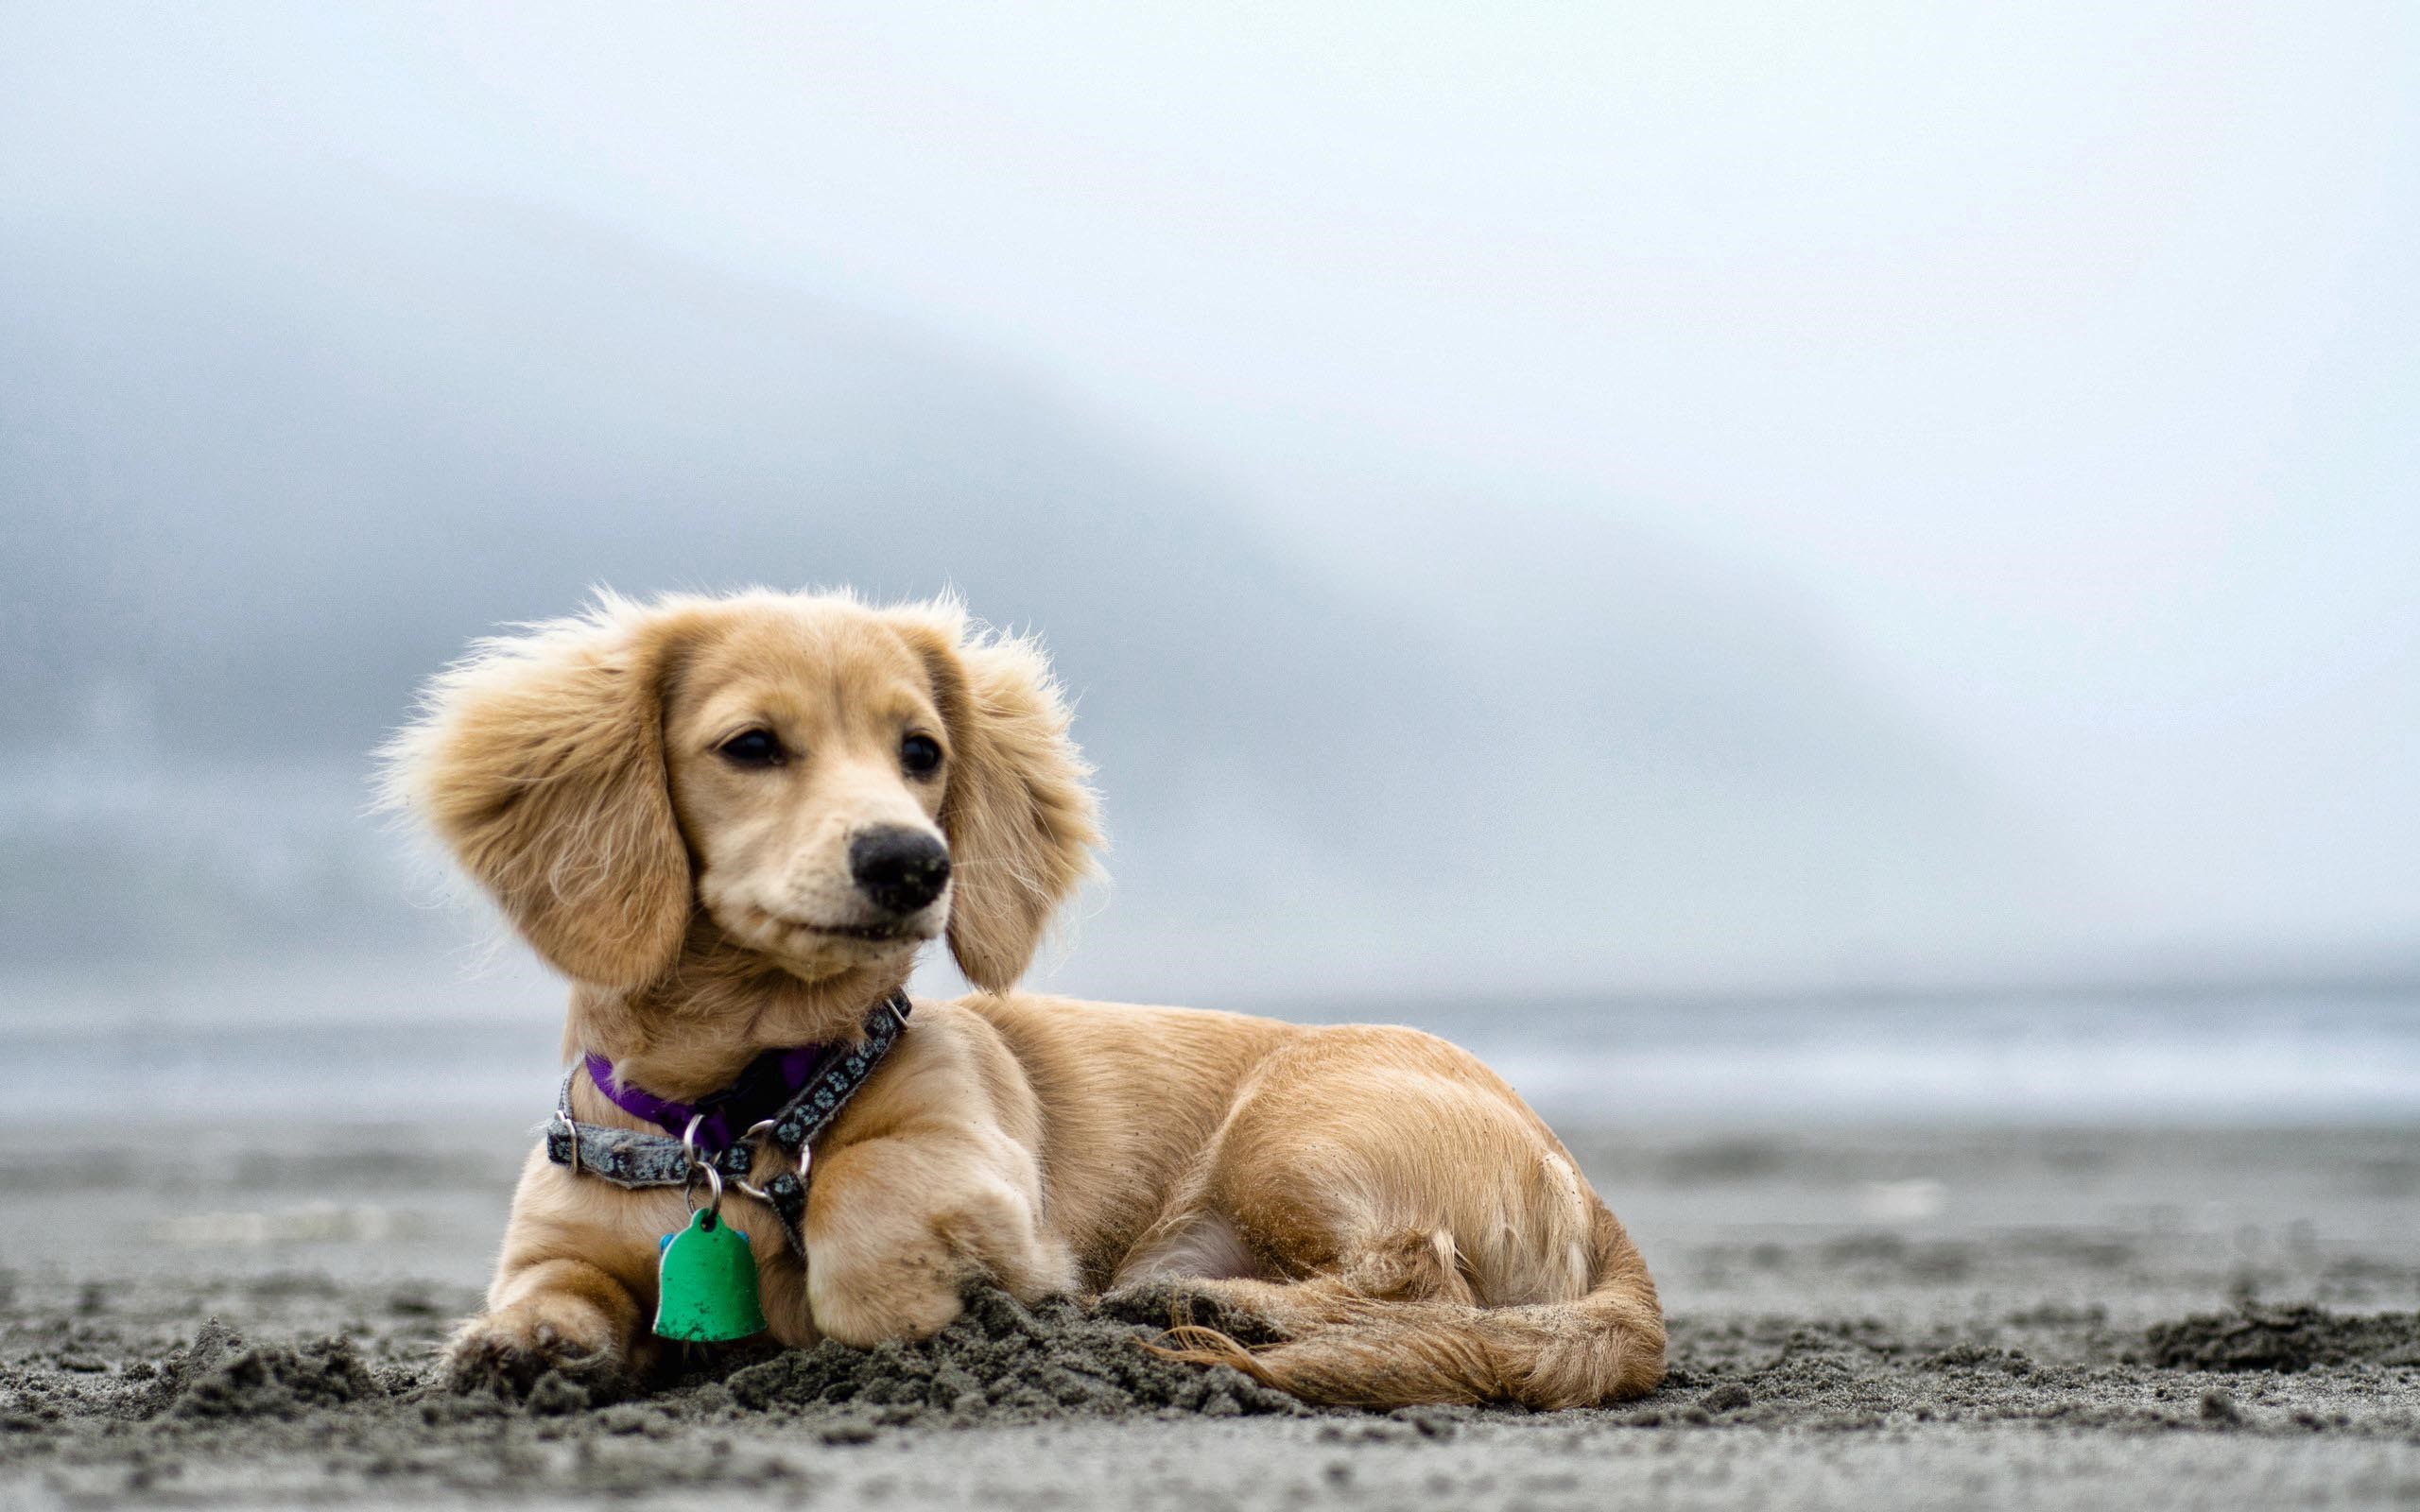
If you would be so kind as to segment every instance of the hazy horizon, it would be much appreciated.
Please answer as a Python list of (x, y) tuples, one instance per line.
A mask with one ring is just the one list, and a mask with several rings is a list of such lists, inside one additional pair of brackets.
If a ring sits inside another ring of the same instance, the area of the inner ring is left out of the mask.
[(0, 447), (0, 967), (446, 949), (466, 928), (363, 807), (368, 753), (441, 663), (504, 623), (572, 612), (587, 592), (849, 583), (880, 597), (960, 590), (979, 616), (1041, 632), (1075, 696), (1112, 825), (1111, 887), (1087, 897), (1040, 982), (1130, 996), (1729, 992), (2100, 981), (2420, 980), (2420, 17), (2385, 6), (2217, 18), (2181, 5), (2003, 18), (1877, 6), (1616, 16), (1072, 8), (984, 18), (907, 7), (806, 16), (636, 8), (129, 9), (20, 6), (1, 21)]

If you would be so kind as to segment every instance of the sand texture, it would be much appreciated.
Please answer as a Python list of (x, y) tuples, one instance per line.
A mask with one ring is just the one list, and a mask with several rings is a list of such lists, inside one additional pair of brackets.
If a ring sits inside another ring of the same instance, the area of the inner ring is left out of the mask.
[(434, 1389), (433, 1347), (475, 1297), (515, 1150), (510, 1131), (354, 1127), (92, 1136), (70, 1161), (24, 1143), (0, 1146), (0, 1506), (392, 1504), (1289, 1507), (1315, 1505), (1499, 1507), (2339, 1504), (2420, 1507), (2420, 1130), (2068, 1132), (1918, 1130), (1769, 1134), (1591, 1131), (1574, 1145), (1638, 1233), (1668, 1296), (1673, 1368), (1663, 1391), (1612, 1409), (1555, 1414), (1433, 1406), (1383, 1415), (1311, 1410), (1228, 1371), (1169, 1364), (1137, 1347), (1159, 1319), (1144, 1305), (1114, 1316), (976, 1291), (963, 1318), (931, 1342), (863, 1350), (696, 1349), (645, 1394), (607, 1402), (552, 1377), (525, 1404), (453, 1397)]

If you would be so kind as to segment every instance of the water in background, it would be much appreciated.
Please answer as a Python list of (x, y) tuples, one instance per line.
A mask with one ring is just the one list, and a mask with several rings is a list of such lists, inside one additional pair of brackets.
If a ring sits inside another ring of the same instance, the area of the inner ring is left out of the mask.
[[(1568, 1125), (1968, 1122), (2055, 1124), (2296, 1124), (2420, 1120), (2420, 988), (2373, 988), (1613, 1003), (1570, 999), (1336, 1002), (1267, 1007), (1299, 1020), (1408, 1022), (1451, 1038), (1485, 1057), (1550, 1118)], [(15, 971), (0, 978), (0, 1056), (18, 1119), (364, 1118), (544, 1115), (558, 1073), (561, 987), (523, 954), (506, 953), (486, 962), (427, 952), (355, 958), (297, 958), (274, 965), (156, 965), (107, 970)]]

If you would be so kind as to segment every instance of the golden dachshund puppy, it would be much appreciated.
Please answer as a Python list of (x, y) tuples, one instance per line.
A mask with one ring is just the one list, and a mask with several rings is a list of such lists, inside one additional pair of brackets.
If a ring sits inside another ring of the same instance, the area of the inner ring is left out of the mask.
[[(787, 1345), (924, 1338), (953, 1320), (965, 1283), (985, 1280), (1026, 1300), (1150, 1287), (1262, 1318), (1284, 1342), (1249, 1349), (1209, 1328), (1177, 1327), (1159, 1347), (1179, 1358), (1221, 1362), (1308, 1400), (1374, 1406), (1504, 1400), (1554, 1409), (1645, 1393), (1663, 1375), (1664, 1328), (1654, 1288), (1637, 1250), (1546, 1125), (1501, 1079), (1455, 1045), (1404, 1027), (1304, 1026), (1221, 1012), (1078, 1002), (1013, 990), (1054, 910), (1092, 866), (1096, 808), (1058, 688), (1032, 643), (975, 632), (954, 603), (873, 609), (847, 596), (753, 593), (621, 601), (482, 645), (431, 685), (422, 716), (388, 750), (388, 798), (417, 812), (532, 947), (573, 982), (565, 1035), (569, 1125), (669, 1137), (632, 1107), (700, 1104), (788, 1047), (858, 1044), (927, 941), (943, 937), (976, 994), (913, 1005), (894, 1043), (814, 1141), (795, 1240), (742, 1190), (723, 1201), (750, 1235), (765, 1327)], [(449, 1376), (459, 1389), (524, 1389), (548, 1369), (611, 1391), (648, 1368), (662, 1237), (691, 1223), (694, 1188), (623, 1189), (540, 1146), (522, 1173), (489, 1302), (449, 1346)], [(789, 1166), (767, 1148), (737, 1167), (752, 1187)]]

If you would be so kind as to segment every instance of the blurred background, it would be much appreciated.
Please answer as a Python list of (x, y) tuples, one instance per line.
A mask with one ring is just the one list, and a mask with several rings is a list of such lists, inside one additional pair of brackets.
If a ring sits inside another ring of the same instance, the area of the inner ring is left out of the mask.
[(110, 1106), (331, 1114), (544, 1108), (562, 992), (365, 804), (369, 756), (427, 677), (482, 633), (575, 610), (588, 592), (849, 584), (880, 598), (960, 591), (979, 616), (1046, 639), (1107, 796), (1113, 881), (1076, 909), (1033, 983), (1080, 994), (1425, 1023), (1478, 1047), (1559, 1117), (2334, 1121), (2420, 1117), (2420, 12), (2407, 6), (1255, 7), (1155, 7), (8, 6), (0, 16), (0, 1043), (21, 1113)]

